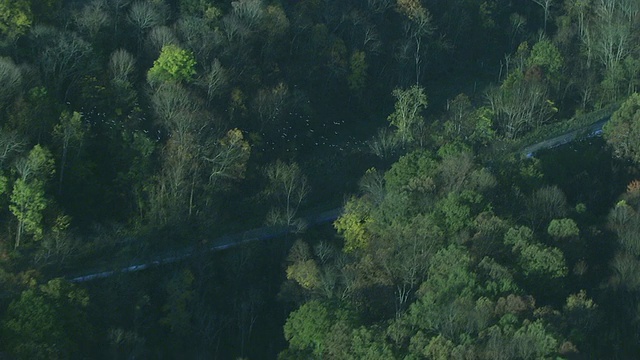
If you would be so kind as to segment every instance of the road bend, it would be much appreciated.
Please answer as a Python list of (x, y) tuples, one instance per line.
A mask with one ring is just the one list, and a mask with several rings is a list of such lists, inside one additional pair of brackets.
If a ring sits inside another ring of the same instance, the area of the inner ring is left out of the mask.
[[(203, 252), (216, 252), (253, 242), (264, 241), (293, 233), (299, 230), (299, 226), (284, 226), (268, 226), (257, 228), (242, 232), (222, 236), (210, 242), (204, 247), (198, 246), (196, 252), (196, 247), (192, 246), (188, 246), (168, 254), (156, 256), (155, 259), (130, 264), (121, 268), (98, 271), (67, 277), (70, 282), (80, 283), (107, 278), (120, 274), (136, 272), (181, 261)], [(302, 219), (307, 228), (335, 221), (342, 212), (342, 208), (336, 208), (331, 210), (325, 211), (308, 216)]]

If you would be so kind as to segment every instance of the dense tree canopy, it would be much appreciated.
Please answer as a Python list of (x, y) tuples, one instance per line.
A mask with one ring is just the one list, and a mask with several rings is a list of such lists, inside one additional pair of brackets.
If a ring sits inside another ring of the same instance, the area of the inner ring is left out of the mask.
[[(0, 357), (30, 358), (507, 359), (576, 358), (633, 358), (638, 352), (640, 276), (640, 182), (636, 180), (640, 151), (640, 2), (633, 0), (436, 1), (416, 0), (230, 0), (0, 0)], [(560, 142), (599, 134), (594, 124), (610, 118), (603, 130), (606, 147), (597, 139), (572, 144), (584, 147), (568, 156), (559, 149), (523, 151), (526, 145), (556, 146), (545, 140), (568, 132)], [(88, 272), (107, 274), (105, 279), (73, 285), (63, 281)], [(108, 271), (145, 263), (138, 275)], [(222, 243), (237, 238), (243, 246)]]

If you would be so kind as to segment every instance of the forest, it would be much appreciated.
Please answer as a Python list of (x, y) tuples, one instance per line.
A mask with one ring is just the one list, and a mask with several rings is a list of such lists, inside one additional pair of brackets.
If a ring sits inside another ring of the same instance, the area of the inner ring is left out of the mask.
[[(0, 0), (0, 359), (438, 359), (634, 359), (640, 349), (640, 0)], [(117, 269), (189, 247), (194, 253), (169, 264), (88, 281), (72, 281), (76, 275)], [(209, 251), (213, 241), (230, 233), (282, 225), (291, 232), (215, 252)], [(579, 135), (569, 144), (525, 155), (522, 148), (570, 131)], [(313, 225), (304, 219), (331, 209), (341, 209), (336, 221)], [(600, 137), (586, 132), (586, 125), (606, 120)]]

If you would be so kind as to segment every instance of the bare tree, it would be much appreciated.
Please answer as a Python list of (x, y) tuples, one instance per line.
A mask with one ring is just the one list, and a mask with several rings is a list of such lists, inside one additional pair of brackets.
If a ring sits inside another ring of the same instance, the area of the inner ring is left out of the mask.
[(107, 0), (108, 5), (113, 13), (114, 22), (114, 30), (113, 34), (116, 39), (118, 35), (118, 27), (120, 19), (120, 12), (131, 3), (132, 0)]
[(531, 0), (535, 3), (542, 7), (544, 12), (544, 25), (543, 29), (546, 34), (547, 23), (550, 11), (550, 9), (554, 1), (555, 0)]
[(376, 13), (383, 13), (389, 9), (393, 7), (394, 1), (392, 0), (367, 0), (367, 8), (373, 12)]
[(617, 2), (609, 0), (600, 0), (596, 8), (596, 19), (594, 19), (594, 36), (593, 41), (594, 49), (598, 58), (605, 68), (605, 70), (611, 70), (625, 58), (631, 52), (632, 38), (632, 22), (629, 22), (625, 17)]
[(203, 158), (210, 166), (209, 177), (209, 183), (211, 187), (215, 189), (219, 180), (224, 179), (238, 179), (243, 178), (250, 152), (250, 147), (248, 142), (244, 138), (240, 129), (233, 129), (228, 131), (224, 137), (218, 140), (216, 144), (211, 151), (211, 155), (204, 155)]
[(150, 51), (154, 57), (158, 57), (164, 45), (178, 45), (179, 43), (177, 38), (172, 29), (166, 26), (155, 26), (149, 33), (148, 37), (147, 46)]
[(140, 48), (142, 44), (142, 39), (144, 38), (144, 34), (150, 29), (156, 26), (162, 25), (167, 20), (161, 8), (153, 3), (138, 1), (131, 6), (128, 15), (129, 22), (135, 26), (138, 39), (138, 48)]
[(39, 63), (41, 71), (44, 75), (45, 79), (50, 83), (50, 86), (57, 90), (59, 94), (66, 94), (64, 87), (66, 82), (71, 82), (79, 77), (84, 73), (90, 70), (91, 61), (91, 57), (93, 50), (91, 44), (81, 38), (74, 33), (63, 32), (53, 33), (53, 38), (40, 52), (40, 56)]
[(404, 27), (405, 39), (412, 44), (413, 56), (415, 71), (415, 84), (418, 85), (421, 77), (422, 61), (422, 55), (424, 50), (422, 46), (424, 38), (433, 33), (434, 28), (431, 16), (427, 9), (423, 7), (418, 0), (398, 0), (398, 11), (409, 19), (404, 22)]
[(204, 77), (199, 80), (198, 84), (206, 89), (207, 95), (207, 100), (210, 102), (216, 97), (222, 94), (226, 89), (228, 85), (229, 79), (228, 73), (217, 58), (215, 58), (208, 69)]
[(276, 223), (281, 222), (287, 225), (295, 225), (295, 217), (300, 206), (305, 199), (309, 192), (309, 188), (307, 178), (302, 172), (297, 163), (292, 163), (288, 164), (279, 160), (267, 167), (265, 172), (269, 183), (267, 193), (278, 202), (279, 208), (272, 209), (271, 216), (271, 221)]
[(19, 67), (15, 64), (11, 58), (5, 57), (0, 57), (0, 84), (2, 84), (0, 87), (0, 108), (7, 106), (9, 101), (19, 92), (22, 84), (22, 74)]
[(530, 129), (538, 127), (548, 121), (556, 111), (548, 96), (548, 87), (540, 82), (521, 79), (508, 86), (496, 87), (488, 91), (487, 96), (490, 106), (495, 115), (496, 122), (506, 138), (513, 139), (519, 136), (524, 132)]
[(99, 31), (109, 23), (110, 19), (105, 0), (94, 0), (86, 5), (73, 17), (76, 24), (80, 29), (88, 34), (91, 38), (95, 38)]
[(283, 83), (281, 83), (270, 89), (260, 89), (257, 94), (252, 103), (252, 108), (257, 114), (261, 125), (260, 129), (261, 131), (282, 119), (284, 115), (288, 112), (288, 105), (290, 98), (289, 91), (287, 85)]
[(0, 166), (4, 165), (6, 161), (10, 159), (12, 155), (21, 153), (24, 149), (26, 142), (17, 132), (12, 130), (0, 129)]
[(264, 14), (264, 5), (262, 0), (239, 0), (232, 2), (232, 14), (242, 21), (246, 26), (252, 30), (256, 28), (258, 24), (261, 20)]
[(201, 126), (185, 120), (190, 119), (192, 115), (201, 111), (201, 107), (196, 98), (185, 88), (179, 84), (173, 83), (162, 83), (154, 92), (151, 98), (154, 110), (158, 116), (160, 123), (172, 132), (176, 131), (181, 132), (193, 130), (195, 126)]
[(210, 23), (205, 19), (192, 16), (187, 16), (179, 19), (176, 25), (176, 29), (177, 35), (185, 47), (193, 51), (195, 56), (199, 63), (205, 64), (211, 62), (211, 56), (215, 51), (224, 41), (224, 37), (221, 31), (217, 28), (212, 27)]
[(111, 55), (109, 63), (109, 69), (112, 77), (112, 81), (119, 82), (127, 82), (131, 79), (128, 79), (135, 69), (135, 61), (134, 57), (130, 53), (123, 49), (119, 49), (114, 51)]

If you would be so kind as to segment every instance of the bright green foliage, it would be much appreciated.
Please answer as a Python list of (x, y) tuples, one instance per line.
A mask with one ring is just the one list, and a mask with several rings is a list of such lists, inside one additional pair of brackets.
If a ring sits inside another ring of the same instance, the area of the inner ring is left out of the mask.
[(395, 89), (392, 93), (396, 99), (394, 112), (387, 117), (390, 124), (396, 127), (398, 135), (403, 143), (411, 142), (415, 137), (414, 133), (416, 128), (424, 119), (422, 113), (428, 104), (426, 95), (422, 87), (415, 85), (407, 89)]
[(60, 119), (60, 123), (54, 127), (54, 136), (58, 137), (62, 141), (64, 146), (68, 146), (70, 141), (79, 141), (83, 138), (84, 131), (82, 123), (82, 115), (77, 112), (70, 113), (65, 111), (61, 114)]
[(41, 240), (44, 231), (42, 223), (43, 216), (43, 212), (47, 206), (47, 200), (45, 196), (45, 186), (49, 176), (53, 174), (54, 170), (54, 165), (52, 157), (49, 151), (37, 144), (29, 153), (26, 159), (21, 159), (16, 166), (20, 176), (14, 184), (9, 208), (18, 221), (15, 246), (16, 248), (20, 246), (20, 242), (23, 232), (32, 235), (35, 240)]
[(47, 180), (55, 171), (53, 158), (49, 150), (38, 144), (36, 144), (29, 153), (26, 159), (22, 159), (17, 162), (16, 167), (19, 174), (20, 178), (26, 181), (33, 179), (38, 179)]
[(455, 346), (452, 341), (448, 340), (440, 334), (437, 336), (431, 339), (425, 349), (425, 355), (429, 358), (435, 360), (446, 360), (451, 359), (451, 354), (453, 351)]
[(485, 352), (485, 359), (527, 359), (531, 360), (538, 359), (556, 359), (555, 355), (557, 351), (558, 341), (546, 327), (545, 323), (539, 319), (532, 322), (528, 320), (524, 320), (520, 326), (517, 317), (512, 314), (507, 314), (500, 319), (499, 323), (485, 330), (481, 335), (486, 339)]
[(471, 259), (467, 251), (463, 248), (451, 244), (449, 247), (439, 250), (433, 257), (428, 272), (428, 278), (422, 285), (419, 292), (433, 299), (436, 303), (441, 304), (446, 303), (456, 298), (473, 292), (476, 285), (476, 277), (474, 273), (470, 272)]
[(577, 225), (574, 220), (565, 218), (566, 219), (555, 219), (551, 221), (548, 227), (547, 231), (549, 235), (555, 238), (566, 238), (575, 237), (579, 236), (579, 229)]
[(10, 40), (13, 40), (28, 31), (32, 24), (33, 18), (32, 20), (31, 4), (29, 0), (0, 0), (0, 34)]
[(548, 276), (552, 278), (564, 277), (567, 273), (567, 269), (563, 253), (559, 249), (545, 246), (537, 242), (533, 237), (533, 232), (528, 228), (523, 226), (509, 229), (505, 235), (504, 240), (505, 244), (512, 246), (512, 251), (519, 256), (519, 262), (523, 272), (526, 275)]
[(482, 275), (485, 279), (484, 286), (484, 290), (488, 293), (494, 295), (499, 295), (518, 292), (518, 287), (513, 278), (513, 277), (508, 268), (498, 263), (493, 259), (489, 257), (484, 257), (478, 265), (478, 273)]
[(495, 131), (493, 128), (493, 114), (490, 108), (485, 106), (475, 109), (472, 105), (468, 96), (464, 94), (459, 94), (449, 103), (448, 118), (444, 124), (444, 134), (446, 140), (454, 140), (461, 141), (470, 145), (487, 145), (495, 138)]
[(435, 189), (434, 176), (437, 168), (437, 164), (430, 152), (423, 150), (417, 150), (401, 157), (397, 162), (393, 164), (390, 170), (386, 172), (384, 176), (387, 188), (392, 191), (411, 191), (430, 192)]
[(548, 276), (552, 278), (556, 278), (566, 276), (567, 272), (567, 269), (562, 251), (557, 248), (547, 247), (543, 245), (534, 243), (535, 244), (525, 244), (520, 250), (520, 261), (525, 275), (537, 275)]
[(191, 51), (185, 50), (175, 45), (172, 44), (163, 46), (163, 47), (157, 60), (154, 61), (154, 66), (148, 71), (148, 80), (153, 83), (162, 82), (179, 82), (181, 81), (190, 82), (196, 73), (195, 67), (196, 63), (194, 55)]
[(369, 243), (371, 235), (367, 228), (367, 224), (371, 224), (370, 208), (363, 200), (355, 198), (351, 198), (345, 205), (343, 214), (334, 222), (334, 226), (338, 232), (345, 238), (344, 252), (351, 252), (359, 249), (363, 249), (367, 247)]
[(556, 352), (558, 341), (552, 335), (547, 332), (543, 323), (540, 319), (533, 322), (525, 321), (522, 327), (517, 330), (513, 336), (512, 342), (516, 345), (516, 350), (517, 358), (522, 359), (546, 359)]
[(364, 89), (366, 85), (367, 75), (367, 70), (368, 66), (366, 60), (366, 56), (364, 51), (357, 51), (352, 54), (350, 61), (350, 72), (348, 76), (348, 82), (350, 90), (356, 93), (360, 93)]
[[(446, 197), (437, 203), (436, 208), (439, 216), (444, 226), (443, 227), (447, 230), (449, 234), (454, 234), (462, 230), (472, 224), (471, 212), (471, 208), (469, 207), (466, 194), (462, 194), (462, 195), (451, 192)], [(479, 201), (479, 199), (472, 199)]]
[(593, 300), (588, 297), (585, 290), (580, 290), (578, 293), (569, 295), (566, 300), (563, 310), (563, 315), (568, 323), (572, 324), (571, 337), (579, 341), (584, 341), (588, 333), (593, 329), (597, 322), (598, 312), (598, 306)]
[(603, 128), (605, 141), (613, 148), (614, 152), (617, 156), (629, 159), (640, 164), (640, 94), (635, 93), (630, 96), (612, 116), (611, 120), (605, 124)]
[(384, 336), (365, 327), (361, 327), (353, 331), (352, 336), (351, 354), (346, 359), (353, 360), (365, 359), (372, 360), (390, 360), (394, 358), (393, 354), (389, 345), (384, 342)]
[(473, 131), (470, 136), (470, 140), (474, 143), (480, 145), (487, 146), (495, 139), (496, 135), (495, 131), (493, 127), (493, 119), (494, 115), (491, 109), (487, 106), (476, 109), (472, 115), (475, 121), (475, 125)]
[(79, 344), (86, 340), (88, 335), (86, 317), (84, 310), (90, 302), (87, 293), (83, 290), (60, 279), (54, 279), (36, 289), (30, 289), (23, 291), (19, 299), (15, 300), (11, 303), (1, 324), (3, 344), (8, 352), (22, 359), (66, 359), (73, 358)]
[(301, 350), (309, 350), (317, 356), (321, 356), (324, 350), (325, 342), (334, 320), (330, 313), (330, 309), (324, 304), (318, 301), (310, 301), (301, 306), (299, 309), (290, 314), (284, 326), (284, 331), (285, 337), (289, 342), (291, 348)]
[(288, 266), (286, 270), (287, 279), (296, 281), (299, 285), (308, 290), (316, 289), (320, 284), (320, 271), (315, 260), (311, 259), (296, 262)]
[(552, 81), (557, 80), (556, 77), (560, 75), (564, 62), (559, 50), (550, 40), (545, 39), (538, 42), (534, 45), (527, 60), (527, 64), (529, 67), (538, 66), (544, 70), (548, 79)]
[(42, 239), (44, 229), (42, 228), (43, 211), (47, 206), (47, 201), (45, 197), (44, 184), (41, 180), (26, 181), (22, 179), (16, 179), (11, 196), (11, 204), (9, 208), (19, 222), (18, 234), (16, 238), (15, 248), (19, 247), (20, 243), (20, 239), (22, 232), (32, 235), (35, 241)]

